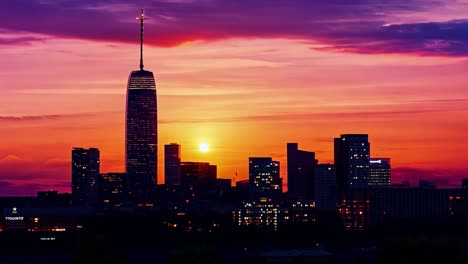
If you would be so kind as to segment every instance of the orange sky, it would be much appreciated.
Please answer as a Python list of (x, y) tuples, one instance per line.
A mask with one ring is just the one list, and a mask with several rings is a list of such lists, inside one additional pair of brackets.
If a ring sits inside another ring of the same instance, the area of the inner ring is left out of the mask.
[[(240, 180), (248, 178), (248, 157), (253, 156), (270, 156), (281, 162), (281, 175), (286, 179), (286, 142), (298, 142), (301, 149), (315, 151), (320, 162), (333, 162), (333, 138), (345, 133), (369, 133), (372, 157), (390, 157), (397, 181), (403, 177), (432, 178), (452, 177), (448, 184), (458, 183), (459, 177), (468, 176), (466, 167), (468, 142), (465, 137), (468, 126), (468, 90), (466, 74), (468, 60), (464, 58), (394, 54), (372, 55), (319, 51), (300, 40), (231, 38), (218, 41), (196, 41), (170, 48), (145, 47), (145, 68), (154, 72), (157, 84), (159, 127), (159, 183), (163, 182), (163, 145), (174, 141), (182, 145), (182, 160), (187, 161), (205, 161), (218, 165), (218, 177)], [(101, 172), (124, 171), (124, 135), (126, 82), (130, 72), (138, 67), (138, 45), (98, 42), (73, 39), (52, 38), (32, 45), (18, 45), (0, 49), (1, 64), (0, 79), (0, 180), (15, 187), (28, 186), (23, 193), (32, 194), (38, 189), (54, 188), (69, 192), (71, 148), (76, 146), (101, 148)], [(210, 152), (198, 152), (198, 145), (203, 142), (210, 144)]]

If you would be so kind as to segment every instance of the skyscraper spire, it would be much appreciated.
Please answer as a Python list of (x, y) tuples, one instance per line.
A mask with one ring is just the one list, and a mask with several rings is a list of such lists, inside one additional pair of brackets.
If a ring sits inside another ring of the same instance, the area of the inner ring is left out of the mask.
[(143, 7), (141, 10), (141, 14), (135, 19), (140, 20), (141, 27), (140, 36), (140, 70), (143, 70), (144, 67), (143, 62), (143, 27), (144, 29), (143, 22), (144, 20), (148, 18), (144, 18), (144, 12)]

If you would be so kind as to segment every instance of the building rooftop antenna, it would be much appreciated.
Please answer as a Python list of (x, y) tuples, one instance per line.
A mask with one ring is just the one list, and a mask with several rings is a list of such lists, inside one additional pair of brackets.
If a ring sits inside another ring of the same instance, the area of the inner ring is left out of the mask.
[(144, 66), (143, 61), (143, 33), (144, 25), (143, 21), (149, 18), (145, 18), (144, 15), (144, 11), (142, 7), (141, 12), (141, 14), (135, 19), (140, 20), (140, 56), (140, 70), (143, 70)]

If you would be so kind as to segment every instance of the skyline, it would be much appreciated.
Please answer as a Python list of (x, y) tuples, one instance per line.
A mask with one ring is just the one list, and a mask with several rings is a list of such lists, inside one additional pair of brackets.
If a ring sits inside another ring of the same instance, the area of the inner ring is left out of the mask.
[[(262, 1), (242, 1), (233, 6), (224, 1), (143, 1), (133, 5), (116, 2), (107, 6), (99, 2), (77, 1), (72, 3), (40, 4), (0, 3), (0, 13), (8, 23), (0, 22), (0, 55), (2, 59), (0, 110), (0, 136), (7, 145), (0, 148), (0, 192), (10, 194), (35, 194), (36, 190), (56, 189), (69, 191), (71, 176), (70, 154), (72, 147), (97, 147), (101, 150), (102, 172), (124, 172), (125, 94), (128, 71), (137, 69), (139, 32), (134, 16), (142, 5), (149, 18), (145, 33), (145, 66), (153, 71), (158, 85), (159, 145), (158, 174), (163, 176), (163, 145), (175, 142), (181, 145), (182, 161), (209, 162), (218, 166), (219, 178), (248, 179), (248, 157), (270, 156), (282, 164), (281, 177), (286, 180), (286, 142), (297, 142), (303, 150), (315, 152), (320, 163), (333, 163), (333, 138), (345, 133), (367, 133), (371, 144), (371, 157), (389, 157), (392, 161), (392, 178), (399, 182), (404, 175), (434, 180), (441, 186), (452, 185), (468, 174), (464, 164), (468, 157), (463, 151), (467, 146), (463, 132), (466, 128), (468, 90), (464, 71), (467, 67), (468, 35), (463, 15), (468, 9), (468, 2), (433, 1), (429, 6), (422, 1), (398, 1), (394, 3), (355, 1), (343, 4), (338, 1), (313, 3), (301, 1), (291, 5), (281, 1), (269, 6)], [(255, 19), (243, 21), (242, 8), (249, 14), (261, 11)], [(14, 17), (20, 12), (39, 19), (40, 23)], [(198, 149), (200, 143), (209, 143), (210, 151), (202, 154)], [(56, 15), (62, 15), (63, 23), (54, 23)], [(90, 20), (78, 19), (78, 13)], [(189, 10), (198, 11), (187, 17)]]

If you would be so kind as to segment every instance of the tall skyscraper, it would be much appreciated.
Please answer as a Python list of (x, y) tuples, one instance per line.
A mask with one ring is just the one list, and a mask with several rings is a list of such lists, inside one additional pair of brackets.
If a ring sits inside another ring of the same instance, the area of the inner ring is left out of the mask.
[(131, 198), (136, 201), (148, 201), (151, 197), (152, 192), (157, 181), (157, 101), (155, 80), (152, 72), (144, 70), (143, 59), (143, 27), (144, 15), (142, 10), (141, 14), (138, 18), (141, 24), (140, 39), (140, 70), (132, 71), (129, 77), (127, 92), (126, 119), (126, 169), (128, 180), (128, 185)]
[(82, 148), (73, 148), (72, 153), (72, 205), (77, 206), (95, 206), (98, 202), (98, 196), (100, 165), (100, 154), (99, 149), (95, 148), (86, 149)]
[(287, 160), (288, 194), (289, 200), (293, 201), (302, 200), (314, 200), (314, 167), (316, 163), (315, 157), (315, 153), (307, 151), (299, 150), (297, 143), (287, 143)]
[(372, 187), (390, 187), (391, 185), (391, 172), (390, 159), (388, 158), (371, 158), (370, 161), (370, 171), (369, 186)]
[(339, 138), (334, 138), (334, 146), (335, 162), (337, 177), (337, 186), (340, 193), (349, 189), (363, 188), (367, 188), (370, 175), (369, 164), (370, 166), (370, 145), (367, 134), (344, 134)]
[(249, 157), (249, 179), (250, 191), (251, 199), (256, 200), (263, 198), (265, 198), (274, 202), (280, 202), (282, 194), (282, 180), (280, 177), (280, 163), (277, 161), (273, 161), (271, 157)]
[(181, 173), (180, 169), (181, 155), (181, 146), (175, 143), (170, 144), (166, 144), (164, 149), (165, 149), (164, 157), (165, 159), (164, 161), (165, 165), (164, 169), (165, 173), (165, 185), (180, 185), (181, 181)]

